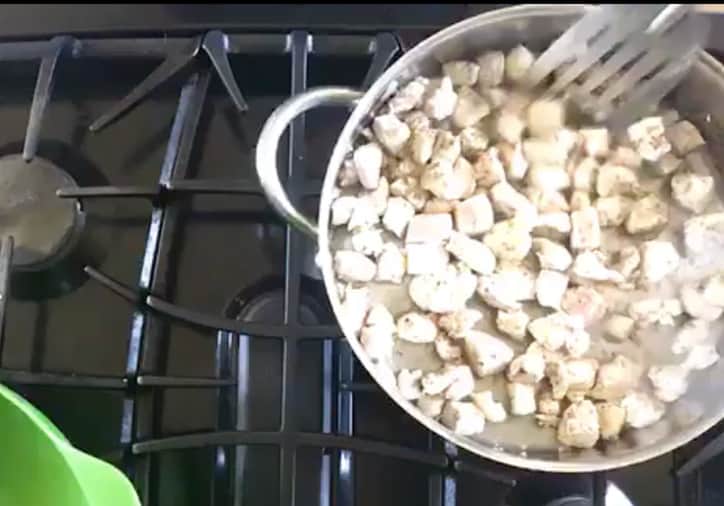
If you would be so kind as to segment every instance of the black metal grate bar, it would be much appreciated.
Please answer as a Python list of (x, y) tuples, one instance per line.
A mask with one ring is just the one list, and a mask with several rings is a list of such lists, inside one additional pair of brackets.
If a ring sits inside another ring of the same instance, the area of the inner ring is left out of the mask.
[(362, 89), (366, 90), (382, 75), (385, 70), (400, 51), (400, 46), (396, 37), (390, 33), (383, 33), (376, 36), (372, 44), (373, 58), (365, 78), (362, 85)]
[(160, 193), (157, 187), (129, 186), (91, 186), (93, 187), (62, 188), (56, 191), (56, 195), (60, 198), (73, 198), (77, 199), (90, 198), (126, 198), (130, 197), (147, 198), (156, 198)]
[(7, 304), (9, 297), (9, 291), (14, 245), (14, 240), (13, 236), (8, 236), (0, 239), (0, 363), (2, 363), (2, 359), (4, 344), (5, 325)]
[(211, 378), (177, 377), (148, 375), (140, 375), (137, 379), (138, 386), (155, 387), (184, 388), (213, 388), (235, 386), (237, 382), (233, 379)]
[(721, 434), (716, 437), (707, 443), (694, 455), (679, 465), (674, 471), (676, 476), (680, 478), (685, 477), (702, 468), (708, 461), (724, 452), (724, 434)]
[(8, 369), (0, 369), (0, 381), (18, 384), (31, 385), (56, 386), (101, 389), (125, 389), (128, 385), (127, 379), (122, 378), (69, 374), (65, 374), (41, 372), (31, 372)]
[(205, 35), (202, 43), (202, 47), (211, 61), (227, 91), (236, 107), (239, 112), (244, 112), (248, 110), (248, 106), (235, 80), (228, 58), (228, 49), (229, 45), (228, 38), (224, 33), (218, 30), (212, 30)]

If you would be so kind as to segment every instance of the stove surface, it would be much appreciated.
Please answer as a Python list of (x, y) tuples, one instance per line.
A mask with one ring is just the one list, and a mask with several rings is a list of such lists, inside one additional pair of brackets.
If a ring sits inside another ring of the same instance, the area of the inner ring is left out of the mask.
[[(13, 258), (0, 345), (0, 379), (30, 399), (57, 424), (75, 445), (122, 468), (135, 483), (144, 505), (428, 504), (445, 506), (523, 501), (526, 479), (538, 477), (464, 453), (426, 430), (392, 403), (362, 370), (341, 337), (313, 263), (314, 244), (281, 221), (263, 197), (254, 170), (254, 145), (265, 119), (286, 97), (318, 85), (368, 86), (404, 50), (443, 26), (497, 5), (403, 6), (373, 6), (45, 6), (43, 19), (32, 16), (33, 7), (0, 6), (0, 71), (5, 76), (0, 109), (0, 172), (19, 157), (52, 167), (40, 193), (59, 190), (52, 207), (64, 233), (40, 243), (18, 237)], [(604, 504), (607, 480), (616, 484), (635, 505), (720, 505), (724, 490), (718, 475), (723, 466), (718, 427), (677, 453), (617, 471), (580, 476), (578, 486), (593, 498), (591, 504)], [(295, 123), (279, 155), (288, 187), (309, 213), (314, 215), (326, 160), (347, 115), (343, 108), (313, 111)], [(1, 235), (13, 233), (14, 221), (0, 221)], [(0, 264), (9, 248), (0, 248)]]

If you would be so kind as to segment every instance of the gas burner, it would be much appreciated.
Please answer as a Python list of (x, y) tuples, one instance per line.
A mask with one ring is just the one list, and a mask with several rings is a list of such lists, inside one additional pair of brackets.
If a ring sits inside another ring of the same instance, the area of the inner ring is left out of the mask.
[(56, 193), (60, 188), (77, 187), (76, 183), (70, 175), (47, 160), (37, 157), (27, 163), (19, 153), (0, 158), (0, 235), (14, 237), (13, 265), (16, 269), (35, 271), (42, 270), (67, 253), (71, 240), (84, 225), (84, 216), (78, 202), (57, 198)]

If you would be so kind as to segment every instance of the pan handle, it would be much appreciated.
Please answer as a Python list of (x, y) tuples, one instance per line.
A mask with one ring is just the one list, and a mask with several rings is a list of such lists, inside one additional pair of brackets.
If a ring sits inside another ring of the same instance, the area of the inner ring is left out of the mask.
[(291, 97), (275, 109), (265, 123), (259, 136), (256, 148), (256, 168), (258, 177), (263, 190), (274, 209), (291, 225), (310, 236), (316, 238), (318, 234), (317, 224), (300, 213), (289, 200), (287, 193), (280, 181), (277, 163), (277, 153), (281, 136), (292, 121), (299, 115), (310, 109), (321, 106), (342, 105), (353, 105), (364, 94), (357, 90), (345, 87), (318, 87)]

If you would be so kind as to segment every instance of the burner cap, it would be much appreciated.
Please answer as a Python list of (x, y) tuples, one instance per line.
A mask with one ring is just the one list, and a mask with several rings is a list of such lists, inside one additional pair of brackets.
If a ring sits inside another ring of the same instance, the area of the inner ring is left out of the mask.
[(79, 204), (74, 200), (57, 198), (56, 191), (60, 188), (76, 187), (77, 185), (71, 176), (47, 160), (37, 157), (29, 162), (24, 161), (21, 154), (0, 157), (0, 232), (2, 236), (12, 235), (15, 243), (13, 255), (13, 264), (19, 267), (32, 269), (59, 255), (70, 238), (75, 227), (81, 225)]

